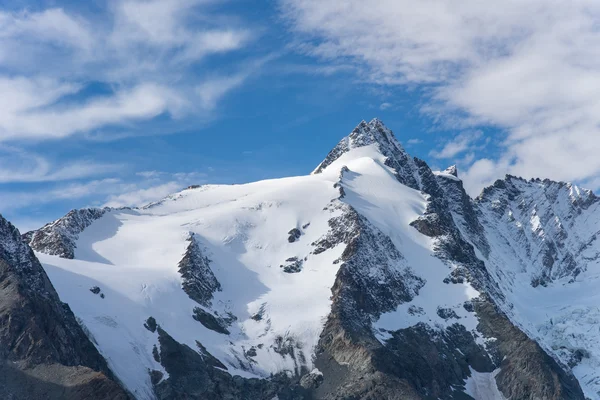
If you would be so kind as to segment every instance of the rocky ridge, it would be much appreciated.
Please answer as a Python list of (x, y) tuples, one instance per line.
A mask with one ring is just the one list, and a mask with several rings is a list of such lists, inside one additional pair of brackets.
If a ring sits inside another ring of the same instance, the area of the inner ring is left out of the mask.
[(129, 399), (129, 395), (118, 384), (107, 365), (76, 320), (68, 305), (61, 302), (41, 265), (28, 245), (24, 243), (18, 230), (0, 216), (0, 321), (0, 391), (7, 399)]
[[(474, 201), (466, 194), (455, 167), (434, 173), (424, 161), (409, 156), (388, 128), (378, 119), (360, 123), (347, 138), (343, 139), (314, 171), (312, 175), (328, 174), (339, 159), (359, 148), (374, 147), (397, 182), (417, 192), (427, 200), (424, 212), (409, 224), (432, 243), (433, 255), (446, 269), (438, 284), (476, 291), (476, 295), (458, 308), (445, 306), (441, 300), (433, 315), (422, 308), (423, 289), (434, 282), (422, 275), (422, 267), (406, 254), (400, 240), (384, 230), (352, 203), (355, 180), (360, 176), (347, 166), (337, 167), (335, 187), (339, 195), (324, 208), (329, 213), (328, 230), (311, 243), (311, 253), (282, 258), (280, 271), (292, 279), (305, 273), (304, 261), (343, 248), (341, 255), (332, 262), (338, 270), (331, 291), (331, 307), (313, 355), (298, 347), (291, 336), (269, 346), (284, 359), (294, 358), (294, 369), (268, 379), (247, 379), (223, 371), (231, 366), (210, 354), (200, 338), (195, 349), (178, 342), (165, 329), (155, 327), (158, 343), (155, 356), (165, 372), (151, 370), (157, 398), (203, 398), (312, 399), (469, 399), (465, 384), (475, 375), (486, 377), (507, 399), (584, 399), (583, 391), (570, 369), (589, 356), (583, 338), (563, 349), (541, 339), (535, 326), (528, 325), (520, 314), (512, 284), (526, 272), (528, 288), (539, 290), (559, 282), (575, 282), (581, 274), (597, 265), (596, 230), (581, 230), (582, 223), (596, 213), (598, 201), (594, 194), (569, 184), (509, 177), (497, 182)], [(193, 234), (179, 267), (183, 289), (199, 306), (195, 317), (217, 335), (234, 335), (228, 327), (236, 321), (220, 322), (211, 306), (212, 298), (223, 289)], [(97, 219), (91, 211), (81, 210), (25, 236), (35, 250), (72, 259), (78, 234)], [(395, 328), (381, 329), (380, 322), (384, 315), (407, 309)], [(290, 246), (302, 244), (307, 225), (300, 224), (286, 234)], [(251, 366), (261, 349), (247, 348), (242, 364)], [(268, 326), (265, 304), (250, 318)], [(546, 327), (548, 335), (559, 335), (554, 327)], [(315, 370), (311, 370), (307, 357), (314, 357)], [(185, 202), (185, 194), (170, 196)], [(417, 322), (403, 326), (406, 318)]]
[(76, 243), (79, 234), (93, 222), (103, 216), (108, 209), (84, 208), (86, 209), (73, 210), (60, 219), (47, 224), (38, 230), (28, 232), (23, 235), (23, 240), (29, 244), (35, 250), (48, 254), (70, 259), (74, 258)]

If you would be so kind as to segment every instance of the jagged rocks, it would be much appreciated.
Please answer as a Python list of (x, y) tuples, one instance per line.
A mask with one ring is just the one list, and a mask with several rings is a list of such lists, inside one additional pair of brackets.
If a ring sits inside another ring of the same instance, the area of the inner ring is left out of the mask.
[(437, 313), (439, 317), (446, 320), (451, 319), (460, 319), (460, 318), (456, 313), (455, 311), (449, 308), (439, 307), (437, 309)]
[[(152, 385), (156, 385), (163, 379), (164, 375), (161, 371), (156, 370), (152, 370), (151, 372), (150, 370), (150, 378)], [(157, 359), (157, 363), (159, 359), (160, 358), (154, 358)]]
[(263, 318), (266, 311), (266, 303), (263, 303), (260, 307), (258, 312), (255, 314), (251, 316), (251, 319), (255, 321), (261, 321)]
[(213, 357), (205, 353), (201, 354), (184, 345), (177, 342), (166, 332), (159, 327), (160, 359), (163, 366), (168, 374), (168, 378), (163, 380), (155, 386), (156, 397), (160, 400), (177, 400), (181, 399), (196, 400), (271, 400), (275, 398), (282, 400), (310, 400), (309, 395), (302, 387), (285, 375), (276, 375), (269, 379), (248, 379), (230, 375), (215, 366)]
[(551, 357), (535, 342), (514, 326), (506, 316), (499, 312), (493, 304), (485, 299), (475, 303), (475, 308), (480, 320), (480, 329), (486, 337), (495, 337), (494, 345), (496, 356), (496, 362), (501, 370), (496, 379), (499, 389), (507, 399), (548, 399), (557, 400), (584, 399), (584, 396), (576, 379), (569, 373), (565, 372), (557, 362)]
[(76, 246), (76, 242), (79, 234), (96, 220), (100, 218), (109, 210), (108, 208), (102, 209), (89, 208), (87, 209), (73, 210), (60, 219), (48, 224), (36, 231), (29, 232), (23, 235), (22, 239), (31, 246), (36, 251), (52, 255), (56, 255), (63, 258), (73, 259)]
[(208, 329), (215, 331), (215, 332), (227, 335), (231, 332), (225, 327), (225, 322), (221, 319), (213, 315), (199, 307), (195, 307), (193, 311), (194, 311), (193, 318), (199, 322)]
[(152, 332), (156, 332), (157, 327), (157, 323), (154, 317), (149, 317), (144, 324), (144, 326), (148, 331)]
[(395, 377), (384, 375), (373, 361), (374, 354), (383, 347), (373, 334), (370, 322), (381, 313), (394, 309), (403, 302), (410, 301), (424, 284), (404, 263), (403, 257), (388, 237), (378, 230), (348, 205), (333, 201), (332, 210), (342, 210), (342, 214), (329, 220), (330, 232), (314, 244), (317, 253), (345, 242), (346, 248), (340, 259), (341, 264), (332, 290), (333, 298), (332, 310), (320, 339), (316, 365), (324, 373), (325, 383), (314, 390), (318, 398), (336, 399), (351, 398), (395, 398), (416, 399), (420, 398), (410, 384)]
[(210, 268), (210, 260), (202, 254), (197, 238), (194, 234), (190, 234), (188, 241), (190, 242), (183, 257), (178, 266), (180, 274), (182, 278), (182, 287), (191, 299), (204, 306), (209, 307), (214, 293), (221, 290), (221, 286)]
[[(492, 186), (485, 189), (474, 202), (481, 211), (481, 219), (484, 225), (489, 227), (490, 233), (511, 244), (513, 253), (526, 254), (530, 260), (524, 262), (523, 266), (530, 272), (532, 286), (545, 285), (561, 278), (574, 279), (600, 256), (595, 254), (582, 257), (581, 254), (592, 248), (596, 240), (595, 230), (586, 236), (580, 236), (577, 217), (594, 205), (599, 203), (599, 199), (590, 191), (581, 189), (571, 184), (546, 180), (526, 180), (509, 175), (503, 180), (499, 180)], [(500, 222), (501, 230), (496, 228)]]
[(302, 233), (298, 228), (292, 228), (288, 233), (288, 242), (291, 243), (295, 242), (296, 241), (301, 237)]
[(284, 273), (297, 273), (302, 271), (303, 261), (302, 259), (298, 259), (297, 257), (293, 257), (286, 259), (286, 263), (279, 266), (281, 267)]
[(344, 154), (355, 148), (373, 145), (378, 146), (380, 153), (387, 157), (386, 161), (386, 165), (393, 168), (399, 181), (404, 184), (412, 188), (419, 189), (419, 179), (415, 172), (416, 168), (413, 160), (405, 151), (389, 129), (379, 120), (375, 118), (368, 123), (363, 121), (353, 130), (349, 136), (341, 140), (331, 151), (324, 160), (313, 172), (314, 175), (320, 173), (327, 167)]
[(306, 389), (317, 389), (322, 383), (324, 379), (322, 374), (317, 368), (301, 378), (300, 383), (301, 386)]
[(0, 216), (0, 392), (12, 399), (127, 399), (128, 395), (113, 379), (105, 361), (85, 334), (68, 306), (62, 303), (33, 252), (23, 241), (17, 229)]

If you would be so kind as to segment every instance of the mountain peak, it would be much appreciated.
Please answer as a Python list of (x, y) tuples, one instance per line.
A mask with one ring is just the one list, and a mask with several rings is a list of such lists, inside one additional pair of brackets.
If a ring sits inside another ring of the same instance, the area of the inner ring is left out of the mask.
[(574, 206), (586, 209), (600, 200), (591, 190), (582, 188), (569, 182), (557, 181), (549, 179), (532, 178), (528, 180), (524, 178), (508, 174), (502, 179), (498, 179), (490, 186), (484, 188), (480, 194), (475, 200), (480, 203), (494, 201), (504, 197), (511, 201), (518, 198), (528, 197), (539, 198), (548, 198), (552, 203), (558, 198), (566, 199)]
[(451, 175), (455, 177), (458, 177), (458, 174), (456, 165), (453, 165), (447, 168), (443, 172), (447, 174)]
[(314, 175), (320, 173), (341, 156), (353, 149), (376, 144), (383, 155), (388, 156), (399, 153), (406, 154), (403, 148), (390, 129), (386, 127), (384, 123), (377, 118), (373, 118), (369, 123), (363, 120), (357, 125), (349, 135), (341, 140), (329, 153), (326, 157), (313, 172)]

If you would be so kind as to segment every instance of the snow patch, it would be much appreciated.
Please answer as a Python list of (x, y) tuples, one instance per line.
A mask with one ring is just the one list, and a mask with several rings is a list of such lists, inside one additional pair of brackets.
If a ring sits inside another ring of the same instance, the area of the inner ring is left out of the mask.
[(478, 372), (471, 368), (470, 367), (471, 375), (465, 382), (465, 393), (477, 400), (506, 400), (506, 399), (499, 390), (496, 383), (496, 377), (500, 370), (499, 368), (490, 373), (484, 373)]

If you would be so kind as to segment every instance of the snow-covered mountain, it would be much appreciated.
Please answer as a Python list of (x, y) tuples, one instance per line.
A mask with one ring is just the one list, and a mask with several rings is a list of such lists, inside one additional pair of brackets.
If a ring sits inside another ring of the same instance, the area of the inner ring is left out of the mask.
[(424, 161), (409, 156), (389, 129), (377, 119), (359, 124), (310, 175), (238, 185), (208, 185), (189, 188), (140, 209), (78, 209), (38, 230), (23, 235), (38, 257), (62, 301), (68, 303), (82, 327), (123, 386), (137, 399), (575, 399), (600, 399), (600, 301), (593, 286), (600, 284), (599, 199), (592, 193), (565, 183), (505, 177), (473, 200), (466, 194), (455, 167), (433, 172)]

